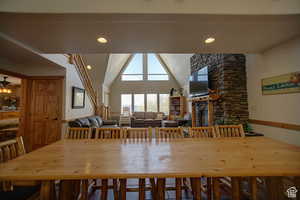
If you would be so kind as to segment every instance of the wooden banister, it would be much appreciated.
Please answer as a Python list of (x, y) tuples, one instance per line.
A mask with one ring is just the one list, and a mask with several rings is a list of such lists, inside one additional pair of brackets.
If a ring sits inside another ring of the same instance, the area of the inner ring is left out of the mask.
[(77, 71), (85, 89), (87, 92), (88, 97), (89, 95), (96, 112), (98, 109), (96, 108), (100, 105), (99, 104), (97, 97), (97, 93), (94, 87), (90, 77), (87, 71), (87, 69), (84, 60), (82, 56), (78, 54), (68, 54), (70, 55), (65, 55), (69, 57), (69, 63), (74, 65)]

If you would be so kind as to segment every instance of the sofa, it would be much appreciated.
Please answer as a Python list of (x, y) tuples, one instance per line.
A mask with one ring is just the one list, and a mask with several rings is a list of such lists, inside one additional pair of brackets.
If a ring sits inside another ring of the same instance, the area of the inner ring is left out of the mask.
[(163, 112), (133, 112), (132, 116), (131, 117), (131, 127), (161, 127), (162, 121), (163, 120), (167, 118), (167, 116), (165, 116)]
[(89, 117), (79, 118), (68, 122), (70, 128), (71, 127), (77, 127), (94, 128), (113, 128), (117, 127), (117, 121), (113, 120), (104, 120), (99, 116), (91, 116)]

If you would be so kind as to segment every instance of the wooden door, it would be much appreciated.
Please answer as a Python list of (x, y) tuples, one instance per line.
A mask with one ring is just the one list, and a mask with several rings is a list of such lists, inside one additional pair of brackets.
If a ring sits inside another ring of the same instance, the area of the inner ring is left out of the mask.
[(62, 87), (63, 87), (61, 78), (41, 78), (43, 77), (35, 79), (31, 78), (27, 80), (27, 86), (26, 90), (27, 96), (27, 107), (24, 113), (24, 134), (25, 140), (28, 144), (26, 145), (28, 152), (44, 146), (52, 143), (60, 139), (61, 135), (61, 129), (62, 107)]

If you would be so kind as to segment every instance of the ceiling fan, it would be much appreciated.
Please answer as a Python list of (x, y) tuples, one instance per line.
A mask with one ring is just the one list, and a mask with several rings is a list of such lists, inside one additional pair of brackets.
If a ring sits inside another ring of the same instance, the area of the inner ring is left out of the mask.
[(4, 88), (11, 83), (5, 79), (9, 78), (6, 76), (4, 76), (2, 81), (0, 81), (1, 86)]

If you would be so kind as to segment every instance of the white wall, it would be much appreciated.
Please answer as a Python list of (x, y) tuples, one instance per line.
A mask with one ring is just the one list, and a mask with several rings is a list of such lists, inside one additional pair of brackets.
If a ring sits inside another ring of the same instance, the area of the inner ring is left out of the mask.
[(169, 80), (167, 81), (122, 81), (121, 79), (121, 75), (124, 69), (124, 68), (120, 71), (117, 77), (110, 87), (110, 97), (109, 95), (111, 110), (112, 108), (112, 114), (115, 115), (119, 115), (121, 107), (121, 94), (137, 94), (158, 93), (167, 94), (170, 92), (171, 88), (175, 88), (177, 89), (181, 87), (180, 85), (174, 77), (172, 73), (170, 73), (169, 68), (168, 66), (165, 66), (167, 71), (169, 72)]
[[(261, 79), (293, 72), (300, 71), (300, 38), (292, 40), (267, 51), (262, 54), (252, 54), (246, 56), (247, 76), (248, 101), (249, 103), (249, 118), (252, 119), (278, 122), (296, 124), (300, 125), (300, 93), (269, 95), (262, 95), (261, 86)], [(276, 139), (292, 144), (300, 145), (300, 131), (296, 131), (278, 128), (259, 125), (253, 125), (255, 131), (263, 133), (267, 136)]]
[[(189, 79), (191, 71), (191, 67), (190, 58), (194, 55), (192, 54), (160, 54), (161, 57), (169, 68), (169, 69), (174, 76), (175, 76), (181, 87), (184, 91), (184, 94), (187, 98), (189, 95)], [(187, 112), (191, 112), (191, 102), (187, 102)]]

